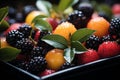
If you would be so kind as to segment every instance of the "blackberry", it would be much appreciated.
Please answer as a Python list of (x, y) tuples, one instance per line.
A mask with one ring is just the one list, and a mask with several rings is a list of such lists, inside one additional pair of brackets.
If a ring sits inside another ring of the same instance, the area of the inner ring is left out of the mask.
[(42, 55), (40, 56), (44, 56), (42, 54), (43, 48), (41, 47), (34, 47), (31, 52), (30, 56), (31, 58), (36, 57)]
[(92, 5), (93, 4), (91, 4), (88, 2), (82, 2), (78, 5), (77, 10), (78, 10), (83, 12), (86, 17), (91, 18), (92, 15), (94, 11), (94, 9)]
[(48, 35), (51, 33), (47, 31), (41, 31), (40, 34), (37, 45), (40, 47), (41, 47), (45, 48), (48, 44), (41, 40), (43, 36)]
[(52, 34), (51, 33), (47, 31), (41, 31), (40, 34), (37, 45), (38, 45), (38, 46), (43, 48), (42, 55), (45, 56), (48, 51), (54, 48), (54, 47), (41, 40), (43, 36), (48, 35)]
[(26, 54), (30, 53), (34, 46), (33, 42), (28, 38), (22, 38), (21, 40), (17, 41), (16, 46), (16, 48), (21, 49), (22, 53), (28, 53)]
[(109, 35), (105, 36), (104, 35), (101, 39), (101, 43), (107, 41), (114, 41), (113, 37)]
[(61, 67), (59, 70), (61, 70), (69, 68), (74, 66), (74, 64), (72, 64), (66, 61)]
[(31, 26), (30, 26), (27, 24), (21, 24), (23, 25), (19, 27), (18, 31), (24, 34), (24, 37), (27, 38), (29, 37), (32, 29)]
[(39, 56), (40, 57), (35, 57), (28, 62), (29, 63), (24, 63), (22, 68), (25, 69), (25, 70), (30, 72), (34, 74), (37, 74), (41, 72), (46, 69), (46, 65), (47, 65), (46, 61), (43, 57)]
[(86, 17), (82, 11), (75, 10), (75, 11), (68, 15), (67, 21), (73, 24), (73, 26), (74, 24), (77, 29), (86, 27), (87, 23), (89, 20), (87, 17), (87, 15)]
[(114, 17), (116, 18), (112, 18), (110, 23), (110, 27), (109, 30), (110, 34), (116, 36), (116, 38), (120, 38), (120, 17)]
[(9, 43), (11, 46), (16, 47), (16, 43), (17, 41), (22, 39), (24, 36), (25, 35), (20, 32), (16, 30), (14, 30), (10, 31), (6, 36), (6, 40), (8, 44)]
[(100, 38), (94, 35), (91, 35), (88, 39), (87, 41), (86, 39), (86, 45), (85, 43), (86, 48), (89, 48), (97, 50), (101, 42)]

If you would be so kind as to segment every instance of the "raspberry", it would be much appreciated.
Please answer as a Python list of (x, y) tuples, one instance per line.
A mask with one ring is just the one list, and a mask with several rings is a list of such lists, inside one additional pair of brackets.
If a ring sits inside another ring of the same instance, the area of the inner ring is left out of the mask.
[(6, 36), (6, 40), (8, 44), (9, 43), (11, 46), (16, 47), (16, 43), (17, 41), (22, 39), (24, 36), (25, 35), (20, 32), (16, 30), (14, 30), (10, 31)]
[(98, 50), (98, 54), (99, 54), (101, 58), (105, 58), (114, 56), (119, 54), (120, 52), (118, 51), (120, 51), (118, 43), (117, 43), (114, 41), (105, 41), (107, 42), (103, 42), (99, 47)]

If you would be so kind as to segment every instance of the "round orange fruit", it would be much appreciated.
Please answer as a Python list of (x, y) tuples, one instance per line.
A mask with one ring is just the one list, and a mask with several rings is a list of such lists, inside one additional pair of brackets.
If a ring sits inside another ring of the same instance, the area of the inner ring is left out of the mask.
[(63, 55), (64, 51), (60, 49), (53, 49), (49, 51), (48, 52), (45, 57), (45, 58), (47, 62), (47, 67), (54, 70), (57, 70), (64, 64), (65, 60)]
[(53, 34), (57, 34), (63, 36), (65, 38), (69, 41), (70, 39), (70, 35), (71, 35), (77, 30), (73, 24), (68, 22), (64, 22), (60, 24), (59, 24), (53, 32)]
[(102, 17), (94, 17), (96, 18), (92, 18), (89, 22), (88, 21), (87, 28), (94, 30), (95, 30), (94, 36), (95, 35), (99, 37), (100, 37), (104, 36), (108, 34), (108, 31), (110, 24), (107, 20)]
[(4, 48), (5, 47), (10, 46), (7, 42), (5, 37), (1, 37), (0, 40), (0, 48)]
[(29, 24), (29, 25), (33, 26), (31, 23), (34, 18), (39, 15), (44, 15), (46, 14), (40, 11), (36, 10), (37, 11), (33, 11), (28, 14), (25, 19), (25, 23)]

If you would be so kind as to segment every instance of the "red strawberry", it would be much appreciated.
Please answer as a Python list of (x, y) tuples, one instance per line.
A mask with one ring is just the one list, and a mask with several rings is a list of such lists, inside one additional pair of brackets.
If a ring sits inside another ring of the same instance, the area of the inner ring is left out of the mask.
[(103, 58), (114, 56), (119, 54), (120, 52), (119, 53), (120, 49), (119, 51), (119, 45), (114, 41), (106, 41), (108, 42), (104, 42), (99, 46), (98, 51), (98, 53), (102, 59)]
[(89, 50), (81, 54), (78, 54), (78, 64), (83, 64), (91, 62), (99, 59), (99, 56), (96, 50), (91, 49), (87, 49)]
[(55, 72), (55, 70), (47, 69), (46, 69), (37, 76), (41, 76), (39, 77), (45, 76), (51, 74)]

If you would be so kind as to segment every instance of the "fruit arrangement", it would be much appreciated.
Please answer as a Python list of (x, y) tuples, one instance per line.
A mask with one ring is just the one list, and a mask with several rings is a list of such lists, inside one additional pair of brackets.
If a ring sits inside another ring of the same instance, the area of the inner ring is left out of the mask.
[[(101, 59), (105, 58), (109, 58), (120, 54), (120, 17), (118, 16), (114, 16), (108, 21), (104, 16), (100, 16), (94, 9), (91, 3), (85, 2), (81, 2), (76, 9), (72, 8), (73, 3), (77, 3), (77, 0), (69, 1), (71, 0), (66, 0), (66, 2), (65, 3), (61, 0), (60, 3), (57, 9), (60, 11), (56, 11), (56, 9), (52, 8), (52, 4), (46, 1), (37, 1), (37, 5), (40, 10), (36, 10), (34, 9), (26, 15), (25, 20), (25, 21), (21, 23), (17, 23), (17, 22), (9, 24), (6, 19), (8, 12), (8, 7), (2, 8), (0, 10), (0, 14), (3, 16), (0, 16), (0, 28), (1, 32), (0, 41), (0, 59), (20, 68), (31, 73), (41, 77), (44, 76), (69, 68), (85, 64)], [(42, 4), (42, 8), (39, 7), (40, 4)], [(66, 4), (63, 7), (63, 3)], [(43, 5), (44, 2), (44, 7)], [(1, 27), (4, 26), (6, 27)]]

